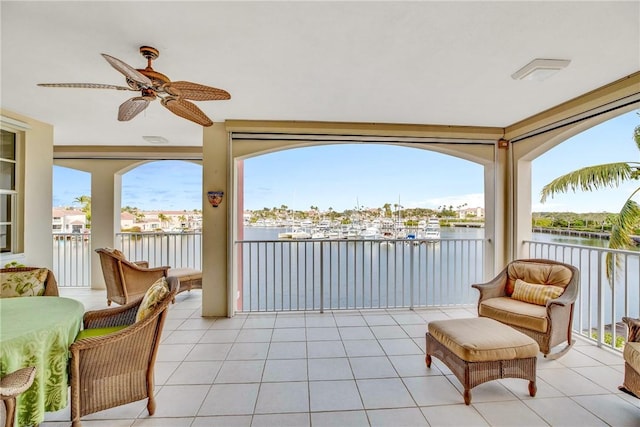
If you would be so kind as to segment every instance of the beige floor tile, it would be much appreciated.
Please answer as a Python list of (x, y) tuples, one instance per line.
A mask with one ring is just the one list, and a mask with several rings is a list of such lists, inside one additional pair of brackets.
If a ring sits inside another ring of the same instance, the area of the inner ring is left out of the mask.
[(272, 342), (306, 341), (306, 331), (305, 327), (299, 328), (288, 327), (288, 328), (275, 329), (272, 338)]
[(295, 414), (258, 414), (254, 415), (251, 427), (303, 427), (310, 426), (310, 413), (297, 413)]
[(161, 417), (182, 417), (195, 416), (197, 413), (210, 388), (210, 385), (164, 385), (156, 395), (157, 408), (154, 416)]
[(272, 342), (269, 348), (268, 359), (306, 359), (307, 355), (307, 344), (304, 340), (300, 342)]
[[(261, 383), (255, 410), (255, 414), (276, 413), (309, 412), (309, 404), (308, 383), (306, 382), (290, 382), (268, 383)], [(308, 414), (306, 418), (308, 421)]]
[(369, 327), (339, 327), (339, 332), (341, 337), (343, 341), (350, 340), (361, 340), (376, 339)]
[(279, 359), (277, 360), (267, 360), (264, 369), (262, 380), (264, 382), (300, 381), (308, 381), (307, 366), (307, 359)]
[(462, 403), (461, 404), (423, 407), (421, 410), (431, 427), (484, 427), (489, 426), (481, 414), (477, 411), (473, 405), (468, 406)]
[(412, 426), (410, 427), (430, 426), (419, 408), (404, 408), (402, 409), (389, 409), (367, 410), (367, 414), (369, 418), (371, 427), (395, 427)]
[(387, 339), (379, 340), (379, 342), (382, 347), (384, 351), (388, 356), (399, 355), (419, 354), (423, 354), (424, 352), (412, 339), (406, 338), (408, 339)]
[(220, 360), (225, 360), (227, 355), (232, 347), (232, 343), (213, 343), (207, 344), (203, 343), (199, 343), (194, 345), (190, 352), (185, 358), (185, 360), (190, 361)]
[(393, 325), (387, 326), (371, 326), (370, 328), (376, 339), (381, 339), (407, 338), (409, 337), (406, 332), (401, 326)]
[(607, 390), (574, 371), (567, 369), (560, 370), (549, 370), (539, 371), (536, 375), (567, 396), (574, 396), (594, 394), (605, 394)]
[(270, 342), (274, 331), (273, 329), (268, 329), (241, 329), (236, 338), (235, 342), (240, 343), (245, 343)]
[(191, 427), (251, 427), (252, 415), (237, 415), (235, 416), (220, 416), (196, 417)]
[(212, 384), (214, 381), (222, 365), (223, 361), (185, 361), (179, 366), (167, 380), (165, 384), (169, 385), (204, 384)]
[(306, 336), (308, 341), (323, 341), (340, 340), (341, 338), (337, 327), (315, 327), (313, 328), (307, 328), (306, 332)]
[(407, 388), (416, 402), (418, 406), (451, 405), (459, 404), (464, 401), (462, 395), (456, 387), (444, 376), (431, 376), (427, 377), (411, 377), (402, 379)]
[(335, 427), (339, 426), (350, 427), (369, 427), (370, 425), (365, 411), (343, 411), (323, 412), (311, 413), (311, 418), (313, 427)]
[(349, 359), (354, 377), (358, 379), (387, 378), (394, 378), (399, 376), (393, 366), (387, 357), (383, 356), (373, 356), (371, 357), (353, 357)]
[(531, 399), (526, 401), (525, 404), (546, 420), (549, 423), (554, 426), (579, 426), (583, 427), (600, 426), (606, 426), (606, 424), (592, 413), (584, 408), (568, 397), (557, 397), (555, 398)]
[(394, 378), (390, 379), (374, 379), (356, 380), (365, 409), (395, 408), (416, 406), (416, 405), (405, 385), (399, 378)]
[(636, 427), (640, 425), (640, 409), (617, 395), (601, 395), (579, 396), (573, 398), (577, 403), (598, 417), (611, 426), (620, 427)]
[(321, 411), (332, 411), (355, 410), (363, 409), (362, 402), (355, 381), (351, 380), (343, 381), (313, 381), (309, 382), (310, 409), (312, 412)]
[(241, 361), (228, 360), (223, 363), (215, 380), (215, 384), (222, 383), (258, 383), (261, 381), (265, 363), (265, 360), (239, 360)]
[(381, 356), (385, 355), (384, 351), (377, 340), (355, 340), (351, 341), (343, 341), (344, 347), (346, 352), (349, 357), (370, 356)]
[(203, 335), (200, 340), (200, 343), (234, 343), (240, 331), (239, 329), (208, 329)]
[(316, 359), (308, 359), (308, 373), (310, 381), (323, 380), (338, 380), (353, 379), (353, 376), (349, 362), (349, 359), (345, 358), (320, 358)]
[(253, 414), (260, 384), (255, 383), (251, 384), (214, 384), (209, 391), (204, 400), (197, 414), (198, 416), (219, 415), (249, 415)]
[(471, 403), (491, 426), (516, 426), (539, 427), (548, 427), (549, 424), (521, 401), (515, 400), (516, 401), (502, 402)]
[(268, 352), (269, 347), (269, 343), (234, 343), (227, 356), (227, 360), (262, 360), (266, 359)]
[(395, 369), (401, 377), (423, 376), (436, 375), (442, 375), (442, 372), (437, 367), (436, 363), (432, 363), (431, 368), (426, 368), (425, 356), (422, 354), (417, 354), (413, 355), (407, 355), (389, 356), (388, 358), (393, 365)]
[(342, 357), (346, 357), (345, 346), (342, 341), (318, 341), (316, 342), (307, 342), (308, 359), (317, 358)]

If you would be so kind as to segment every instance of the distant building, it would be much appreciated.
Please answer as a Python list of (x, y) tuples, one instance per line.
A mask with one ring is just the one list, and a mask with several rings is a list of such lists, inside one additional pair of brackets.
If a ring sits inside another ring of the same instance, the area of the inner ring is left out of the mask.
[(474, 207), (476, 208), (469, 208), (458, 210), (459, 218), (464, 219), (476, 218), (479, 219), (484, 219), (485, 215), (485, 212), (483, 208), (479, 207)]
[(62, 207), (52, 208), (52, 229), (53, 233), (84, 233), (86, 230), (87, 221), (85, 212), (75, 209), (69, 209)]

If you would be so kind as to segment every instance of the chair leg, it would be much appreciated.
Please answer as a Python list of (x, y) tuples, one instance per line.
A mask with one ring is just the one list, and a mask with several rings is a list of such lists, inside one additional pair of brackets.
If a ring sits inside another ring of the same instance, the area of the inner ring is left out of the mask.
[(12, 427), (14, 426), (15, 418), (15, 411), (16, 401), (15, 396), (14, 398), (10, 398), (3, 401), (5, 405), (6, 411), (6, 418), (5, 427)]

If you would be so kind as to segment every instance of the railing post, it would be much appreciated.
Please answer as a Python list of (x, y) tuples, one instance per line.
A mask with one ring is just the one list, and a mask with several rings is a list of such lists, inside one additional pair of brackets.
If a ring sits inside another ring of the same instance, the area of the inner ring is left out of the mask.
[(409, 309), (414, 311), (414, 256), (416, 248), (416, 246), (411, 241), (410, 263), (410, 305)]
[[(597, 321), (598, 323), (598, 339), (597, 346), (601, 347), (604, 340), (604, 308), (603, 293), (602, 272), (603, 254), (598, 255), (598, 276), (597, 280), (598, 286), (598, 317)], [(604, 258), (606, 263), (606, 255)], [(614, 327), (616, 325), (611, 325)]]
[(320, 313), (324, 313), (324, 261), (323, 263), (324, 255), (323, 257), (324, 251), (324, 241), (320, 241), (320, 278), (319, 276), (320, 283)]

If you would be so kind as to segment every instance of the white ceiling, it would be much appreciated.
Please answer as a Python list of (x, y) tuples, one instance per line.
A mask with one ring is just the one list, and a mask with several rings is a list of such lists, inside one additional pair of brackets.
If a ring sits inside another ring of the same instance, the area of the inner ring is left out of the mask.
[[(229, 119), (322, 121), (507, 126), (577, 96), (640, 70), (640, 1), (501, 2), (497, 1), (347, 2), (229, 2), (197, 1), (13, 2), (1, 0), (1, 107), (55, 125), (55, 145), (147, 145), (142, 135), (163, 135), (172, 145), (201, 146), (202, 128), (169, 112), (157, 100), (130, 122), (116, 121), (118, 106), (136, 93), (125, 91), (36, 87), (36, 83), (81, 82), (125, 85), (124, 78), (99, 55), (107, 53), (139, 69), (147, 64), (137, 50), (147, 44), (161, 50), (153, 68), (175, 80), (186, 80), (229, 90), (232, 100), (196, 103), (214, 122)], [(535, 58), (570, 59), (569, 67), (544, 82), (512, 80), (511, 74)]]

